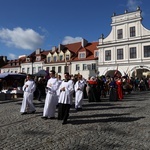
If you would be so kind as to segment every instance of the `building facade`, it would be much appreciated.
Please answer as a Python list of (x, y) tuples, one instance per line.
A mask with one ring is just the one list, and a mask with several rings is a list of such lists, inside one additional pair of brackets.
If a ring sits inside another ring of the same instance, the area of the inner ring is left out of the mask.
[(138, 6), (137, 10), (132, 12), (128, 12), (127, 9), (124, 14), (118, 15), (114, 13), (112, 17), (112, 21), (111, 25), (112, 29), (110, 33), (106, 38), (104, 38), (103, 34), (99, 40), (99, 42), (98, 46), (99, 52), (98, 69), (100, 73), (100, 75), (108, 75), (113, 76), (116, 69), (123, 75), (126, 74), (133, 77), (137, 76), (138, 77), (142, 77), (144, 72), (149, 72), (150, 68), (150, 30), (146, 29), (142, 24), (142, 19), (141, 12), (142, 12)]
[(98, 50), (97, 48), (98, 42), (94, 42), (90, 43), (86, 40), (84, 39), (83, 38), (81, 42), (63, 45), (61, 44), (57, 47), (53, 47), (52, 50), (44, 50), (38, 49), (32, 53), (28, 56), (22, 56), (15, 60), (10, 60), (8, 64), (2, 67), (1, 70), (2, 73), (6, 72), (17, 73), (35, 74), (41, 70), (45, 70), (48, 72), (51, 70), (55, 70), (57, 74), (61, 75), (63, 79), (63, 77), (65, 72), (69, 72), (71, 75), (80, 74), (86, 79), (91, 76), (95, 76), (97, 71), (98, 57)]

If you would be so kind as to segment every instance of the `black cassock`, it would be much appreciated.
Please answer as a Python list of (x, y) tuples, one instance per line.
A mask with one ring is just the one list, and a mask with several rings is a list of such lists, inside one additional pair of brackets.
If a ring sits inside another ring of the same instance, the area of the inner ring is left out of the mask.
[(97, 85), (95, 84), (89, 84), (88, 98), (88, 101), (91, 102), (97, 102), (98, 101), (97, 92)]

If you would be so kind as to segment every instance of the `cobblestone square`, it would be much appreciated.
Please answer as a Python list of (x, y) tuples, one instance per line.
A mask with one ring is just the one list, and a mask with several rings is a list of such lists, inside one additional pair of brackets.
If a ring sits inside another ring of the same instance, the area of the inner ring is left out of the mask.
[(34, 100), (34, 103), (36, 107), (36, 113), (34, 114), (21, 115), (20, 110), (22, 99), (14, 99), (10, 100), (0, 101), (0, 149), (5, 150), (149, 150), (150, 148), (150, 91), (144, 91), (142, 92), (134, 92), (129, 95), (125, 95), (123, 101), (111, 102), (108, 101), (108, 98), (102, 98), (102, 102), (90, 102), (90, 104), (86, 98), (84, 101), (83, 110), (78, 112), (75, 111), (74, 106), (71, 108), (68, 122), (66, 125), (62, 125), (62, 122), (57, 120), (57, 109), (56, 112), (56, 119), (52, 120), (49, 119), (45, 120), (41, 119), (42, 114), (44, 105), (44, 100), (41, 102)]

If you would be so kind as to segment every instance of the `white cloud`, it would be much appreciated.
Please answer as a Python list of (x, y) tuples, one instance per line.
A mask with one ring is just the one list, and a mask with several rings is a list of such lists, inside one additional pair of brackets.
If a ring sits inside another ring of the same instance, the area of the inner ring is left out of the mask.
[(142, 1), (140, 0), (128, 0), (127, 5), (127, 6), (130, 11), (134, 11), (138, 8), (137, 7), (141, 5)]
[(38, 33), (31, 29), (25, 29), (25, 30), (19, 27), (17, 27), (12, 30), (4, 28), (0, 29), (0, 38), (1, 42), (5, 43), (5, 45), (9, 47), (13, 47), (21, 49), (30, 50), (34, 50), (38, 48), (42, 45), (44, 38), (45, 37), (38, 34)]
[(74, 38), (70, 36), (65, 36), (62, 42), (62, 44), (68, 44), (72, 43), (81, 42), (82, 41), (82, 37), (76, 37)]
[(8, 58), (12, 60), (17, 59), (17, 56), (11, 53), (9, 53), (8, 56)]
[(39, 25), (39, 29), (40, 29), (42, 33), (44, 33), (45, 36), (48, 36), (49, 34), (48, 30), (40, 26)]

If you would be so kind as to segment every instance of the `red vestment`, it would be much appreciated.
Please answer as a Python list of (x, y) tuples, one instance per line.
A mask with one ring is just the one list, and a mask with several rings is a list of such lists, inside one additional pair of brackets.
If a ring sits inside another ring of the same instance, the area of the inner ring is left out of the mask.
[(118, 99), (121, 100), (123, 99), (123, 95), (122, 86), (122, 81), (121, 80), (117, 80), (116, 83), (117, 87), (117, 91)]

